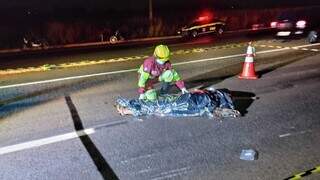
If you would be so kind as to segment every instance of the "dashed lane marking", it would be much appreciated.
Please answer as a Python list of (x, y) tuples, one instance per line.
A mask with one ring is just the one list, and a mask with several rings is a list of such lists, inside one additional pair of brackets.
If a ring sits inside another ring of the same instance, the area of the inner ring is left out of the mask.
[[(6, 75), (24, 73), (29, 72), (48, 71), (53, 69), (57, 69), (75, 67), (100, 64), (107, 63), (118, 62), (122, 62), (135, 60), (147, 58), (149, 56), (143, 55), (140, 56), (124, 57), (109, 59), (104, 59), (96, 61), (95, 60), (89, 61), (83, 61), (71, 63), (64, 63), (57, 65), (52, 65), (46, 64), (42, 66), (38, 67), (32, 67), (13, 69), (0, 70), (0, 75)], [(272, 46), (262, 45), (257, 45), (255, 46), (262, 47), (270, 47), (274, 48), (275, 47), (280, 50), (285, 49), (285, 50), (289, 49), (293, 49), (297, 50), (302, 49), (306, 51), (310, 51), (317, 52), (320, 50), (316, 49), (308, 49), (304, 47), (308, 47), (320, 45), (320, 43), (315, 43), (317, 44), (311, 44), (293, 47)], [(172, 55), (177, 54), (201, 53), (205, 52), (209, 49), (207, 48), (194, 48), (196, 49), (183, 50), (179, 50), (171, 53)], [(229, 48), (242, 47), (246, 46), (246, 42), (241, 44), (233, 45), (233, 44), (225, 46), (214, 46), (210, 48), (212, 49), (223, 49), (228, 47)]]
[(298, 180), (304, 177), (311, 175), (315, 173), (320, 173), (320, 166), (318, 166), (316, 167), (311, 169), (300, 173), (289, 177), (284, 179), (285, 180)]
[(281, 138), (295, 135), (299, 135), (303, 134), (310, 133), (313, 131), (311, 130), (303, 130), (305, 131), (301, 131), (293, 133), (288, 133), (280, 135), (278, 136)]
[(279, 135), (280, 138), (289, 136), (293, 135), (291, 133), (287, 133), (285, 134)]
[[(37, 81), (25, 83), (14, 84), (10, 85), (0, 86), (0, 89), (4, 89), (18, 87), (34, 85), (39, 84), (43, 84), (55, 82), (70, 80), (81, 79), (85, 78), (101, 76), (114, 74), (118, 74), (132, 72), (137, 71), (137, 69), (129, 69), (125, 70), (113, 71), (108, 72), (91, 74), (86, 75), (76, 76), (61, 78), (53, 79), (49, 80)], [(181, 65), (196, 63), (210, 61), (225, 59), (228, 59), (238, 57), (242, 57), (246, 54), (236, 54), (234, 55), (233, 55), (218, 57), (204, 59), (200, 59), (191, 61), (177, 63), (173, 63), (174, 66)], [(268, 50), (257, 52), (257, 54), (263, 54), (282, 51), (289, 50), (291, 49), (286, 47), (285, 48)], [(298, 48), (309, 47), (320, 45), (320, 43), (315, 43), (317, 44), (311, 44), (299, 46), (295, 46)]]
[[(25, 68), (9, 69), (4, 70), (0, 70), (0, 75), (6, 75), (23, 73), (30, 72), (46, 71), (54, 69), (60, 69), (65, 68), (78, 67), (90, 65), (102, 64), (105, 63), (122, 62), (134, 60), (144, 59), (148, 57), (150, 57), (146, 55), (142, 55), (138, 56), (122, 57), (116, 58), (97, 60), (85, 60), (77, 62), (65, 63), (60, 64), (56, 65), (49, 65), (49, 64), (38, 67), (30, 68), (29, 67)], [(240, 44), (233, 44), (221, 46), (214, 46), (207, 48), (197, 48), (181, 50), (175, 51), (170, 54), (173, 55), (178, 54), (178, 55), (194, 53), (202, 53), (207, 51), (210, 49), (215, 49), (213, 50), (222, 49), (233, 48), (242, 47), (246, 45), (247, 44), (244, 43)]]
[(275, 46), (260, 44), (258, 44), (254, 46), (259, 47), (265, 48), (264, 47), (276, 48), (280, 49), (285, 48), (296, 50), (311, 51), (315, 52), (319, 52), (320, 50), (318, 49), (313, 49), (305, 48), (304, 44), (303, 46), (290, 47), (286, 46), (287, 47), (281, 46)]
[[(96, 61), (92, 60), (92, 61), (88, 60), (84, 60), (79, 62), (65, 63), (60, 64), (56, 65), (51, 65), (47, 64), (39, 67), (29, 68), (30, 67), (24, 68), (12, 69), (0, 70), (0, 75), (6, 75), (23, 73), (30, 72), (48, 71), (54, 69), (68, 68), (75, 67), (79, 67), (83, 66), (100, 64), (104, 63), (123, 62), (133, 60), (137, 60), (146, 58), (149, 56), (143, 55), (139, 55), (141, 56), (122, 57), (118, 58), (104, 59)], [(240, 43), (236, 44), (232, 44), (220, 46), (214, 46), (207, 48), (197, 48), (181, 50), (176, 51), (171, 53), (172, 55), (177, 54), (182, 55), (180, 54), (201, 53), (208, 51), (210, 49), (215, 49), (213, 50), (222, 49), (235, 48), (242, 47), (246, 46), (246, 43)]]

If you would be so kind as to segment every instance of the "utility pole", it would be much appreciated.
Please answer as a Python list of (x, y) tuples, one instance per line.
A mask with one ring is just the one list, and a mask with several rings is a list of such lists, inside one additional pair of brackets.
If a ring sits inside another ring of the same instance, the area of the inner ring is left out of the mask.
[(153, 18), (153, 8), (152, 4), (153, 2), (152, 1), (154, 0), (149, 0), (149, 21), (152, 22)]

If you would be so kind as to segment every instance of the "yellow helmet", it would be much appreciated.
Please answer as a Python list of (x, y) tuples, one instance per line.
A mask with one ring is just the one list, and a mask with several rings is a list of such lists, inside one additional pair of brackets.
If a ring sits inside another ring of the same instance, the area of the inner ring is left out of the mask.
[(164, 62), (168, 61), (169, 60), (170, 52), (170, 51), (167, 45), (160, 45), (156, 46), (156, 47), (154, 51), (154, 56), (160, 60)]

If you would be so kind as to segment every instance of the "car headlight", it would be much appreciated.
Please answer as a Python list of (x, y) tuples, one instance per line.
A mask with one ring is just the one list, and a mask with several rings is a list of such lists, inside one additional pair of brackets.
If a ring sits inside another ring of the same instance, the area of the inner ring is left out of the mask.
[(300, 20), (296, 22), (296, 27), (302, 29), (304, 29), (306, 26), (306, 21), (304, 20)]
[(277, 22), (271, 22), (270, 24), (271, 28), (276, 28), (277, 26)]

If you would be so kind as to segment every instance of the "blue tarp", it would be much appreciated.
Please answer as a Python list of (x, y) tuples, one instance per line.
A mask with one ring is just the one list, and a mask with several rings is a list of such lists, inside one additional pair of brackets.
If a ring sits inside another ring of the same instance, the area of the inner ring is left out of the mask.
[(158, 97), (159, 100), (153, 101), (134, 99), (129, 100), (120, 96), (116, 101), (119, 106), (124, 107), (132, 111), (134, 116), (150, 115), (167, 116), (181, 117), (190, 116), (201, 116), (206, 115), (210, 117), (216, 116), (231, 117), (236, 117), (241, 114), (237, 111), (236, 111), (229, 93), (219, 90), (209, 91), (211, 90), (200, 90), (189, 93), (180, 95), (166, 95)]

